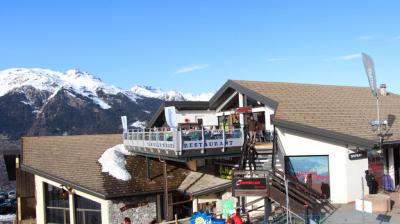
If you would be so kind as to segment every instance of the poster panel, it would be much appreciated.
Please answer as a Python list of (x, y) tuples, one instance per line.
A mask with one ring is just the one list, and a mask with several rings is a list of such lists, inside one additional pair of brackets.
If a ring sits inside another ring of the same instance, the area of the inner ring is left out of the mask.
[(286, 173), (291, 176), (297, 178), (301, 182), (311, 187), (322, 194), (327, 198), (331, 197), (330, 196), (330, 189), (329, 166), (329, 156), (321, 155), (315, 156), (289, 156), (285, 158)]

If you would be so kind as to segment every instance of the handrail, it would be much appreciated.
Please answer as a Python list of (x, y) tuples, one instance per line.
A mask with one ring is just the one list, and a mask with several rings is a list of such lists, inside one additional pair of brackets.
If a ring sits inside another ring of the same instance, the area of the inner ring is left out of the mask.
[[(321, 194), (313, 189), (310, 189), (304, 186), (304, 184), (299, 181), (293, 181), (289, 183), (295, 184), (293, 185), (295, 186), (290, 188), (290, 190), (297, 192), (299, 194), (304, 195), (302, 196), (307, 198), (310, 203), (309, 202), (309, 206), (312, 206), (313, 203), (317, 204), (322, 205), (321, 209), (323, 209), (327, 211), (329, 211), (326, 207), (326, 205), (329, 209), (334, 210), (336, 209), (336, 207), (332, 205), (330, 201), (327, 199), (321, 199), (322, 197), (320, 196)], [(304, 196), (305, 195), (298, 190), (302, 190), (305, 192), (310, 193), (312, 194), (308, 195)], [(283, 176), (283, 172), (276, 170), (275, 169), (275, 173), (278, 173)], [(296, 189), (297, 186), (300, 189)]]
[(222, 150), (223, 153), (226, 148), (235, 147), (241, 147), (244, 140), (244, 135), (241, 128), (234, 128), (226, 131), (223, 129), (206, 129), (202, 127), (201, 130), (193, 129), (187, 130), (183, 129), (173, 130), (167, 128), (147, 129), (131, 129), (127, 132), (123, 134), (124, 143), (128, 146), (132, 146), (134, 150), (145, 150), (149, 149), (166, 150), (171, 151), (178, 155), (182, 155), (183, 150), (188, 150), (199, 149), (202, 154), (208, 149), (213, 149), (217, 148)]
[[(301, 183), (296, 177), (295, 181), (290, 182), (292, 183), (299, 187), (300, 188), (305, 191), (309, 191), (314, 197), (318, 198), (322, 198), (322, 194), (311, 188), (307, 188), (304, 183)], [(277, 169), (275, 169), (274, 172), (280, 175), (281, 175), (282, 178), (286, 175), (281, 171)]]
[[(285, 185), (285, 182), (283, 172), (275, 170), (261, 170), (253, 171), (243, 170), (239, 170), (233, 169), (233, 180), (240, 177), (251, 178), (253, 174), (257, 174), (256, 178), (267, 178), (269, 181), (268, 187), (269, 185), (269, 198), (277, 203), (291, 213), (291, 217), (300, 219), (304, 221), (306, 217), (302, 217), (303, 213), (305, 216), (309, 210), (316, 212), (323, 217), (327, 214), (331, 214), (336, 208), (327, 200), (322, 200), (317, 196), (316, 198), (315, 195), (319, 195), (319, 192), (312, 194), (309, 188), (307, 188), (300, 182), (296, 181), (290, 182), (288, 189)], [(283, 196), (287, 194), (289, 196), (289, 200), (291, 205), (288, 210), (285, 206), (285, 202), (287, 199)], [(253, 201), (245, 204), (246, 207), (256, 203)], [(263, 173), (263, 176), (259, 175)], [(247, 213), (251, 211), (250, 209)], [(260, 199), (255, 201), (262, 200)], [(303, 207), (307, 206), (308, 208)]]
[[(309, 203), (307, 196), (298, 191), (294, 190), (293, 188), (289, 188), (289, 195), (294, 199), (300, 204), (302, 204), (307, 203), (310, 207), (314, 207), (314, 203)], [(273, 182), (272, 185), (273, 186), (277, 189), (283, 192), (285, 192), (285, 188), (278, 182), (278, 186), (277, 184), (274, 184), (277, 182)]]
[[(290, 190), (295, 191), (293, 192), (299, 195), (304, 198), (304, 201), (307, 201), (311, 199), (313, 203), (316, 202), (316, 199), (312, 197), (308, 197), (311, 196), (306, 194), (309, 192), (300, 191), (296, 188), (291, 187)], [(276, 176), (272, 175), (271, 174), (271, 178), (275, 180), (276, 182), (280, 184), (280, 187), (283, 187), (281, 186), (285, 184), (283, 182), (282, 184), (282, 180)]]
[[(315, 200), (319, 200), (319, 201), (323, 200), (325, 204), (323, 204), (327, 206), (331, 209), (336, 209), (336, 207), (328, 200), (330, 199), (324, 199), (321, 193), (311, 188), (307, 188), (304, 183), (301, 183), (296, 177), (295, 181), (290, 182), (294, 184), (298, 187), (305, 191), (309, 191), (314, 198)], [(274, 172), (277, 173), (283, 177), (284, 175), (284, 173), (276, 169), (275, 168)]]

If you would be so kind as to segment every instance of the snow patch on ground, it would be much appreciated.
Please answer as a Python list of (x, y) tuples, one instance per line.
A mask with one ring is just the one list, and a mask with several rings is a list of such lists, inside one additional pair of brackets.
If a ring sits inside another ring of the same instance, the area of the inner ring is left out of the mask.
[(3, 222), (8, 221), (10, 222), (15, 221), (16, 217), (16, 215), (14, 214), (8, 214), (4, 215), (0, 215), (0, 221)]
[(109, 175), (121, 180), (126, 181), (130, 180), (132, 178), (130, 173), (126, 170), (126, 161), (125, 156), (128, 155), (133, 155), (127, 150), (126, 150), (123, 144), (118, 144), (120, 145), (113, 146), (113, 147), (106, 150), (99, 159), (99, 162), (102, 166), (102, 172), (109, 173)]

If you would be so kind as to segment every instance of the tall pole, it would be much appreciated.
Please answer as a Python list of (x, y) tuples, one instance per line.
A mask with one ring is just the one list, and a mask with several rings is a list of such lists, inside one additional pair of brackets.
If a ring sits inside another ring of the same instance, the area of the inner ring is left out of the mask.
[(168, 220), (168, 203), (169, 205), (168, 198), (168, 188), (167, 171), (167, 165), (166, 160), (161, 160), (161, 157), (159, 157), (159, 161), (164, 164), (163, 168), (164, 184), (164, 214), (165, 220)]
[(169, 213), (168, 210), (169, 210), (168, 206), (169, 202), (168, 195), (168, 187), (167, 170), (167, 164), (165, 160), (164, 161), (164, 173), (165, 189), (165, 214), (166, 220), (169, 220), (168, 213)]
[(381, 144), (382, 140), (381, 142), (382, 138), (381, 140), (382, 136), (381, 129), (380, 111), (379, 100), (379, 95), (378, 93), (376, 98), (377, 110), (377, 115), (378, 127), (379, 143), (379, 148), (381, 151)]
[(365, 206), (364, 191), (364, 181), (363, 177), (361, 177), (362, 189), (362, 223), (365, 223), (365, 213), (364, 215), (365, 211)]

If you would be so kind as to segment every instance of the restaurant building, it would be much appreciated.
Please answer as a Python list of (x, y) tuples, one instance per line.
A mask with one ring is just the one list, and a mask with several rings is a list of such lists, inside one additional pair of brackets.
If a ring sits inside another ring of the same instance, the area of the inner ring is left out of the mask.
[[(371, 121), (376, 120), (376, 98), (371, 95), (369, 88), (362, 87), (228, 80), (208, 102), (165, 102), (153, 116), (146, 130), (124, 130), (123, 135), (70, 136), (50, 137), (31, 137), (23, 138), (21, 169), (35, 175), (37, 223), (45, 223), (51, 220), (78, 223), (82, 220), (96, 219), (104, 223), (118, 223), (127, 215), (140, 223), (171, 218), (175, 214), (184, 217), (200, 209), (227, 214), (226, 209), (250, 200), (245, 198), (240, 203), (231, 193), (231, 170), (240, 166), (248, 121), (252, 117), (257, 121), (256, 150), (270, 150), (264, 160), (259, 161), (260, 169), (273, 172), (277, 170), (285, 173), (286, 178), (302, 183), (312, 180), (312, 188), (325, 198), (334, 203), (349, 203), (362, 197), (362, 182), (365, 170), (370, 170), (375, 175), (379, 185), (383, 189), (383, 175), (389, 174), (393, 187), (399, 185), (400, 151), (400, 123), (395, 118), (400, 115), (400, 96), (383, 90), (379, 98), (381, 119), (387, 120), (379, 133), (371, 128)], [(133, 175), (130, 181), (119, 180), (101, 171), (101, 166), (97, 161), (105, 150), (121, 143), (135, 156), (127, 156), (127, 170)], [(165, 200), (165, 173), (167, 177), (168, 200)], [(168, 165), (167, 172), (162, 172), (165, 160)], [(272, 199), (278, 203), (285, 203), (276, 198)], [(302, 201), (298, 201), (299, 208), (303, 207)]]
[[(224, 125), (233, 125), (233, 120), (238, 120), (241, 127), (245, 127), (249, 117), (253, 117), (259, 122), (259, 129), (264, 137), (274, 135), (276, 144), (273, 155), (273, 162), (267, 163), (269, 168), (275, 167), (297, 177), (301, 181), (305, 181), (307, 174), (311, 174), (314, 189), (325, 194), (335, 203), (346, 203), (354, 201), (362, 197), (362, 181), (368, 169), (374, 174), (380, 187), (383, 188), (383, 178), (385, 174), (389, 175), (392, 183), (392, 188), (399, 185), (399, 178), (400, 158), (399, 154), (400, 132), (400, 123), (396, 119), (400, 114), (400, 96), (396, 94), (386, 91), (386, 85), (381, 89), (379, 98), (381, 119), (385, 124), (380, 134), (371, 125), (371, 121), (377, 120), (376, 99), (367, 87), (338, 86), (326, 85), (266, 82), (235, 80), (228, 80), (216, 93), (209, 102), (208, 111), (215, 111), (218, 122), (212, 124), (220, 128)], [(166, 126), (165, 116), (156, 114), (148, 125), (152, 127)], [(184, 115), (178, 123), (179, 127), (184, 125)], [(379, 134), (382, 138), (382, 145), (379, 140)], [(364, 180), (365, 189), (368, 189)]]
[[(164, 214), (165, 202), (164, 198), (165, 192), (163, 171), (163, 163), (156, 159), (146, 160), (146, 157), (132, 155), (126, 157), (126, 168), (132, 177), (129, 181), (120, 180), (108, 174), (103, 172), (98, 160), (107, 149), (122, 143), (122, 135), (92, 135), (41, 137), (26, 137), (22, 138), (23, 148), (23, 159), (21, 165), (21, 169), (34, 175), (34, 184), (36, 207), (36, 223), (121, 223), (125, 217), (130, 217), (133, 223), (149, 223), (153, 220), (157, 221), (173, 219), (175, 214), (180, 218), (189, 217), (197, 208), (219, 210), (223, 198), (225, 203), (231, 201), (231, 205), (236, 203), (236, 198), (232, 198), (228, 190), (231, 185), (231, 181), (216, 177), (206, 172), (196, 172), (189, 168), (191, 164), (168, 162), (167, 166), (168, 202), (169, 207), (168, 214)], [(148, 162), (151, 169), (145, 168)]]

